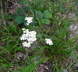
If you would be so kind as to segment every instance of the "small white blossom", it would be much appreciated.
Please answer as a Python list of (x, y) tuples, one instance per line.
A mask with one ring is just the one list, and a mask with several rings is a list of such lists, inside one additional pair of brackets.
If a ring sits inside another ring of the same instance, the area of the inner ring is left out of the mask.
[(27, 29), (23, 28), (21, 29), (24, 31)]
[(27, 42), (23, 42), (22, 45), (24, 47), (29, 47), (27, 48), (31, 47), (31, 43)]
[(51, 39), (47, 38), (45, 40), (46, 44), (51, 45), (53, 45), (53, 41)]
[(29, 32), (29, 29), (22, 28), (23, 32), (23, 34), (25, 34)]
[(22, 34), (22, 37), (21, 35), (20, 40), (26, 40), (27, 38), (26, 39), (26, 34)]
[(32, 23), (33, 17), (25, 17), (26, 22), (27, 21), (26, 25), (30, 25), (28, 24)]

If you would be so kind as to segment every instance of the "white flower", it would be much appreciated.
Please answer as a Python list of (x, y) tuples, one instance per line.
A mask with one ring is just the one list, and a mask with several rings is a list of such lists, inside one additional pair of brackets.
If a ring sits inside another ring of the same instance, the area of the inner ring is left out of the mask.
[[(31, 47), (31, 43), (32, 44), (37, 40), (36, 35), (37, 34), (36, 31), (29, 31), (29, 29), (22, 28), (23, 32), (22, 36), (20, 37), (20, 41), (21, 40), (27, 43), (27, 46), (29, 43)], [(25, 44), (21, 44), (23, 45)], [(26, 46), (22, 46), (24, 47)]]
[(28, 42), (23, 42), (22, 45), (24, 47), (29, 47), (27, 48), (31, 47), (31, 44)]
[(28, 24), (32, 23), (33, 17), (25, 17), (26, 22), (27, 21), (26, 25), (30, 25)]
[(45, 40), (46, 44), (51, 45), (53, 45), (53, 41), (51, 39), (47, 38)]
[(22, 37), (21, 35), (20, 40), (26, 40), (26, 34), (22, 34)]
[(27, 29), (23, 28), (21, 29), (24, 31)]
[(29, 32), (29, 29), (26, 29), (22, 28), (24, 34)]
[(30, 38), (29, 37), (28, 42), (32, 43), (31, 44), (37, 40), (37, 38)]

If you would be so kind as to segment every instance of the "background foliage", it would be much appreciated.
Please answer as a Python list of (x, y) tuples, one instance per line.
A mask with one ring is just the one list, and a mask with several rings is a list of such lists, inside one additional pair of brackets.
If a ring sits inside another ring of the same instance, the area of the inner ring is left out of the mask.
[[(77, 51), (77, 47), (76, 38), (70, 38), (70, 33), (69, 28), (70, 24), (71, 26), (72, 20), (67, 17), (68, 13), (70, 12), (77, 11), (77, 10), (74, 6), (78, 3), (74, 2), (73, 4), (73, 0), (21, 0), (17, 2), (20, 6), (14, 10), (16, 11), (12, 14), (5, 11), (4, 13), (5, 7), (4, 10), (2, 6), (1, 10), (0, 21), (0, 71), (2, 72), (7, 71), (11, 69), (11, 72), (37, 72), (37, 70), (39, 66), (39, 64), (46, 63), (44, 62), (50, 61), (52, 64), (51, 69), (55, 72), (66, 72), (65, 67), (66, 69), (69, 67), (70, 69), (70, 63), (69, 66), (67, 67), (61, 64), (65, 62), (66, 59), (67, 61), (72, 54), (73, 57), (75, 53), (76, 55), (75, 51)], [(31, 30), (36, 30), (38, 34), (37, 35), (38, 40), (37, 41), (31, 49), (26, 49), (22, 47), (21, 42), (19, 39), (19, 38), (22, 33), (21, 27), (22, 29), (23, 27), (28, 28)], [(17, 52), (22, 52), (26, 54), (24, 55), (28, 54), (25, 60), (17, 60), (15, 56), (16, 56)], [(34, 17), (33, 23), (31, 25), (27, 26), (26, 25), (26, 21), (24, 20), (26, 16), (30, 16)], [(45, 38), (50, 38), (52, 39), (54, 44), (53, 46), (49, 46), (44, 43)], [(77, 54), (76, 56), (75, 54), (75, 58), (78, 58)], [(65, 4), (69, 3), (68, 4), (68, 5)], [(12, 68), (10, 67), (13, 66)]]

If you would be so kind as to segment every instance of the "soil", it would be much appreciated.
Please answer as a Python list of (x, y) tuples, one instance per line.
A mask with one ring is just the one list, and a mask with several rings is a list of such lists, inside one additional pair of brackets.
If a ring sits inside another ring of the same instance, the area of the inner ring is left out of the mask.
[(46, 62), (44, 63), (39, 65), (38, 70), (37, 72), (54, 72), (52, 70), (52, 66), (51, 62)]

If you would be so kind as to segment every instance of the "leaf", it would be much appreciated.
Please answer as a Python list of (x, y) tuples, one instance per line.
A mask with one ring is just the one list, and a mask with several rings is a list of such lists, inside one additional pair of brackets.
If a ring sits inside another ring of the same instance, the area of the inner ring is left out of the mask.
[(44, 24), (49, 24), (50, 22), (50, 20), (48, 19), (41, 19), (41, 23)]
[(39, 19), (43, 18), (43, 13), (40, 11), (36, 11), (36, 14), (37, 18), (41, 18)]
[(51, 13), (47, 10), (45, 11), (44, 11), (43, 15), (44, 13), (44, 18), (51, 18), (52, 17), (52, 13)]
[(15, 19), (15, 21), (19, 24), (24, 23), (24, 18), (26, 17), (22, 16), (17, 16)]
[(23, 68), (22, 68), (21, 72), (33, 72), (35, 69), (36, 65), (35, 64), (31, 64), (27, 66)]

